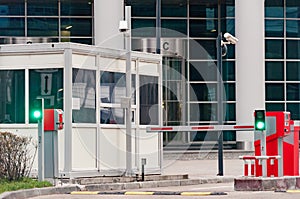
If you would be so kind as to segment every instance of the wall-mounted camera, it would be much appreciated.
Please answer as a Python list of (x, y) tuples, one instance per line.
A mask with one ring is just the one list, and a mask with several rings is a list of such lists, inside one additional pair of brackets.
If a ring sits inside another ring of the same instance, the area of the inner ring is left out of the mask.
[(229, 33), (227, 31), (224, 35), (224, 38), (229, 42), (232, 44), (236, 44), (238, 41), (238, 39)]

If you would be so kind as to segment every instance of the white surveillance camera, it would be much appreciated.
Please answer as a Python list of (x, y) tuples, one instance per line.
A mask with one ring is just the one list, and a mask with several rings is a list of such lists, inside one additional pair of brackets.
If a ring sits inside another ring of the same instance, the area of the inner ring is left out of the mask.
[(127, 21), (120, 21), (119, 24), (119, 31), (122, 32), (127, 32), (125, 31), (129, 30)]
[(238, 39), (229, 33), (227, 31), (224, 35), (224, 38), (229, 42), (232, 44), (236, 44), (238, 41)]

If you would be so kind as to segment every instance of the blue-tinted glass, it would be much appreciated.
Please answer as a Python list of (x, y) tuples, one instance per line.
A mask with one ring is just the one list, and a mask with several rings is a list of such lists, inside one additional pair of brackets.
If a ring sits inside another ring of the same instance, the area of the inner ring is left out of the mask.
[(10, 15), (24, 15), (25, 13), (25, 1), (23, 0), (1, 0), (0, 3), (0, 16), (3, 15), (5, 16)]
[(227, 103), (226, 106), (226, 110), (225, 121), (235, 121), (236, 119), (236, 107), (235, 103)]
[(296, 20), (287, 20), (286, 23), (286, 33), (287, 37), (298, 37), (296, 38), (300, 37), (300, 21)]
[(224, 16), (223, 12), (223, 8), (221, 12), (222, 12), (222, 17), (235, 17), (235, 0), (226, 0), (224, 4), (222, 4), (221, 8), (225, 7), (225, 11), (226, 15)]
[(186, 37), (187, 35), (187, 20), (179, 20), (169, 19), (167, 20), (162, 20), (161, 23), (163, 29), (162, 29), (161, 33), (162, 37)]
[(291, 114), (291, 119), (294, 120), (300, 120), (300, 104), (298, 103), (287, 103), (287, 112), (288, 110)]
[(135, 37), (155, 37), (156, 33), (156, 28), (155, 30), (156, 24), (156, 23), (155, 19), (133, 19), (132, 22), (132, 36)]
[(200, 83), (198, 84), (189, 84), (191, 85), (190, 94), (190, 100), (193, 101), (216, 101), (217, 84), (207, 83)]
[(266, 81), (283, 81), (284, 79), (284, 63), (282, 62), (268, 62), (268, 60), (265, 64), (266, 69), (265, 73), (265, 77)]
[(92, 45), (93, 43), (93, 39), (91, 38), (62, 38), (62, 40), (61, 38), (62, 42), (68, 42), (79, 43), (83, 44)]
[(25, 28), (24, 23), (25, 25), (25, 19), (23, 18), (0, 18), (0, 36), (25, 36)]
[(217, 81), (217, 68), (214, 62), (206, 62), (200, 61), (202, 62), (190, 62), (190, 71), (189, 69), (190, 77), (190, 81)]
[(91, 37), (92, 35), (92, 19), (90, 18), (62, 18), (61, 21), (61, 35), (64, 36), (87, 36)]
[(190, 59), (207, 59), (205, 60), (215, 59), (216, 57), (216, 40), (192, 40), (188, 41), (190, 42), (189, 49), (190, 47)]
[(235, 81), (235, 62), (231, 61), (223, 61), (223, 81)]
[(228, 101), (233, 101), (237, 100), (235, 98), (235, 84), (233, 83), (225, 83), (224, 85), (225, 93), (226, 91), (224, 98)]
[(200, 104), (192, 103), (194, 104), (190, 104), (190, 121), (216, 121), (217, 119), (217, 104), (211, 103)]
[(28, 32), (28, 36), (58, 36), (58, 19), (56, 18), (29, 18), (27, 19), (28, 23), (28, 28), (27, 26)]
[(133, 17), (137, 17), (135, 16), (142, 17), (155, 17), (156, 15), (156, 0), (142, 0), (144, 1), (136, 0), (128, 0), (124, 2), (126, 2), (126, 5), (131, 6), (131, 12)]
[(224, 57), (223, 55), (223, 60), (228, 59), (234, 59), (235, 57), (235, 45), (227, 45), (227, 53)]
[(25, 123), (25, 70), (0, 70), (0, 93), (1, 91), (0, 100), (0, 123)]
[(283, 5), (283, 0), (265, 0), (265, 17), (266, 17), (283, 18), (284, 14), (283, 13), (284, 3)]
[(217, 20), (211, 19), (203, 19), (199, 20), (190, 20), (189, 33), (190, 31), (190, 37), (213, 37), (213, 38), (217, 37), (217, 33), (218, 29)]
[(299, 101), (300, 99), (300, 84), (294, 83), (288, 83), (287, 86), (287, 100), (290, 101), (297, 101), (295, 100)]
[(283, 111), (285, 110), (284, 105), (283, 103), (266, 103), (266, 111)]
[(284, 84), (278, 83), (267, 83), (266, 86), (266, 101), (284, 101)]
[(287, 62), (286, 65), (286, 80), (289, 81), (300, 81), (300, 62)]
[(268, 37), (283, 37), (284, 35), (284, 24), (283, 20), (265, 20), (265, 36)]
[(286, 3), (286, 17), (289, 18), (299, 18), (300, 16), (300, 4), (299, 0), (287, 0)]
[(56, 0), (49, 0), (45, 1), (37, 0), (27, 0), (27, 13), (30, 17), (30, 15), (39, 16), (58, 16), (58, 1)]
[[(226, 141), (236, 141), (236, 131), (223, 131), (223, 140)], [(235, 121), (234, 119), (233, 121)]]
[(233, 19), (221, 19), (221, 31), (225, 33), (225, 32), (229, 32), (230, 34), (235, 35), (235, 20)]
[(284, 50), (283, 40), (265, 40), (265, 52), (266, 50), (265, 58), (268, 59), (283, 59), (284, 55), (284, 53), (283, 48)]
[(61, 15), (64, 16), (92, 16), (93, 4), (93, 0), (61, 0)]
[(194, 0), (190, 0), (189, 3), (189, 16), (192, 17), (211, 18), (217, 18), (218, 16), (218, 0), (204, 1)]
[(187, 15), (187, 0), (161, 0), (161, 16), (164, 17), (186, 17)]
[(299, 51), (300, 41), (298, 40), (287, 40), (286, 42), (287, 54), (286, 52), (287, 56), (287, 59), (300, 59), (300, 55)]

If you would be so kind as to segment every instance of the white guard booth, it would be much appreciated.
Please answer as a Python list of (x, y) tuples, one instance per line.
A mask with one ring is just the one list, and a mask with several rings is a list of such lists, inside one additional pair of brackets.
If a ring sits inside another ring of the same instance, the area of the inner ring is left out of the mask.
[[(44, 98), (45, 108), (64, 109), (64, 129), (58, 132), (59, 170), (59, 176), (70, 178), (93, 176), (99, 176), (122, 175), (126, 169), (126, 140), (125, 111), (121, 106), (121, 98), (126, 97), (126, 52), (121, 50), (106, 49), (94, 46), (70, 43), (44, 43), (42, 44), (0, 45), (0, 52), (0, 131), (7, 131), (23, 136), (31, 136), (34, 141), (31, 147), (31, 154), (34, 159), (31, 172), (33, 176), (37, 175), (38, 161), (36, 151), (38, 130), (37, 125), (31, 118), (31, 112), (36, 98)], [(162, 167), (162, 134), (146, 134), (146, 125), (162, 125), (162, 83), (161, 67), (162, 63), (160, 55), (136, 52), (132, 52), (131, 71), (132, 75), (132, 168), (135, 173), (141, 173), (141, 160), (146, 157), (145, 174), (160, 174)]]

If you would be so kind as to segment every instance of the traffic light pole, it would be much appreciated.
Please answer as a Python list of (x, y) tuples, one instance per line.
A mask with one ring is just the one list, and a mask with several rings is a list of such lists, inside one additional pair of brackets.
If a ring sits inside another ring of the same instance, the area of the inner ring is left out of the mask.
[[(266, 156), (266, 131), (262, 130), (261, 133), (261, 156)], [(262, 159), (261, 161), (263, 162), (261, 162), (262, 166), (262, 175), (263, 177), (267, 177), (267, 170), (266, 159)]]
[[(38, 120), (38, 180), (40, 181), (44, 181), (44, 173), (45, 175), (44, 168), (44, 114), (43, 112), (42, 117)], [(42, 98), (38, 100), (41, 100), (42, 108), (41, 106), (42, 110), (44, 113), (44, 99)]]

